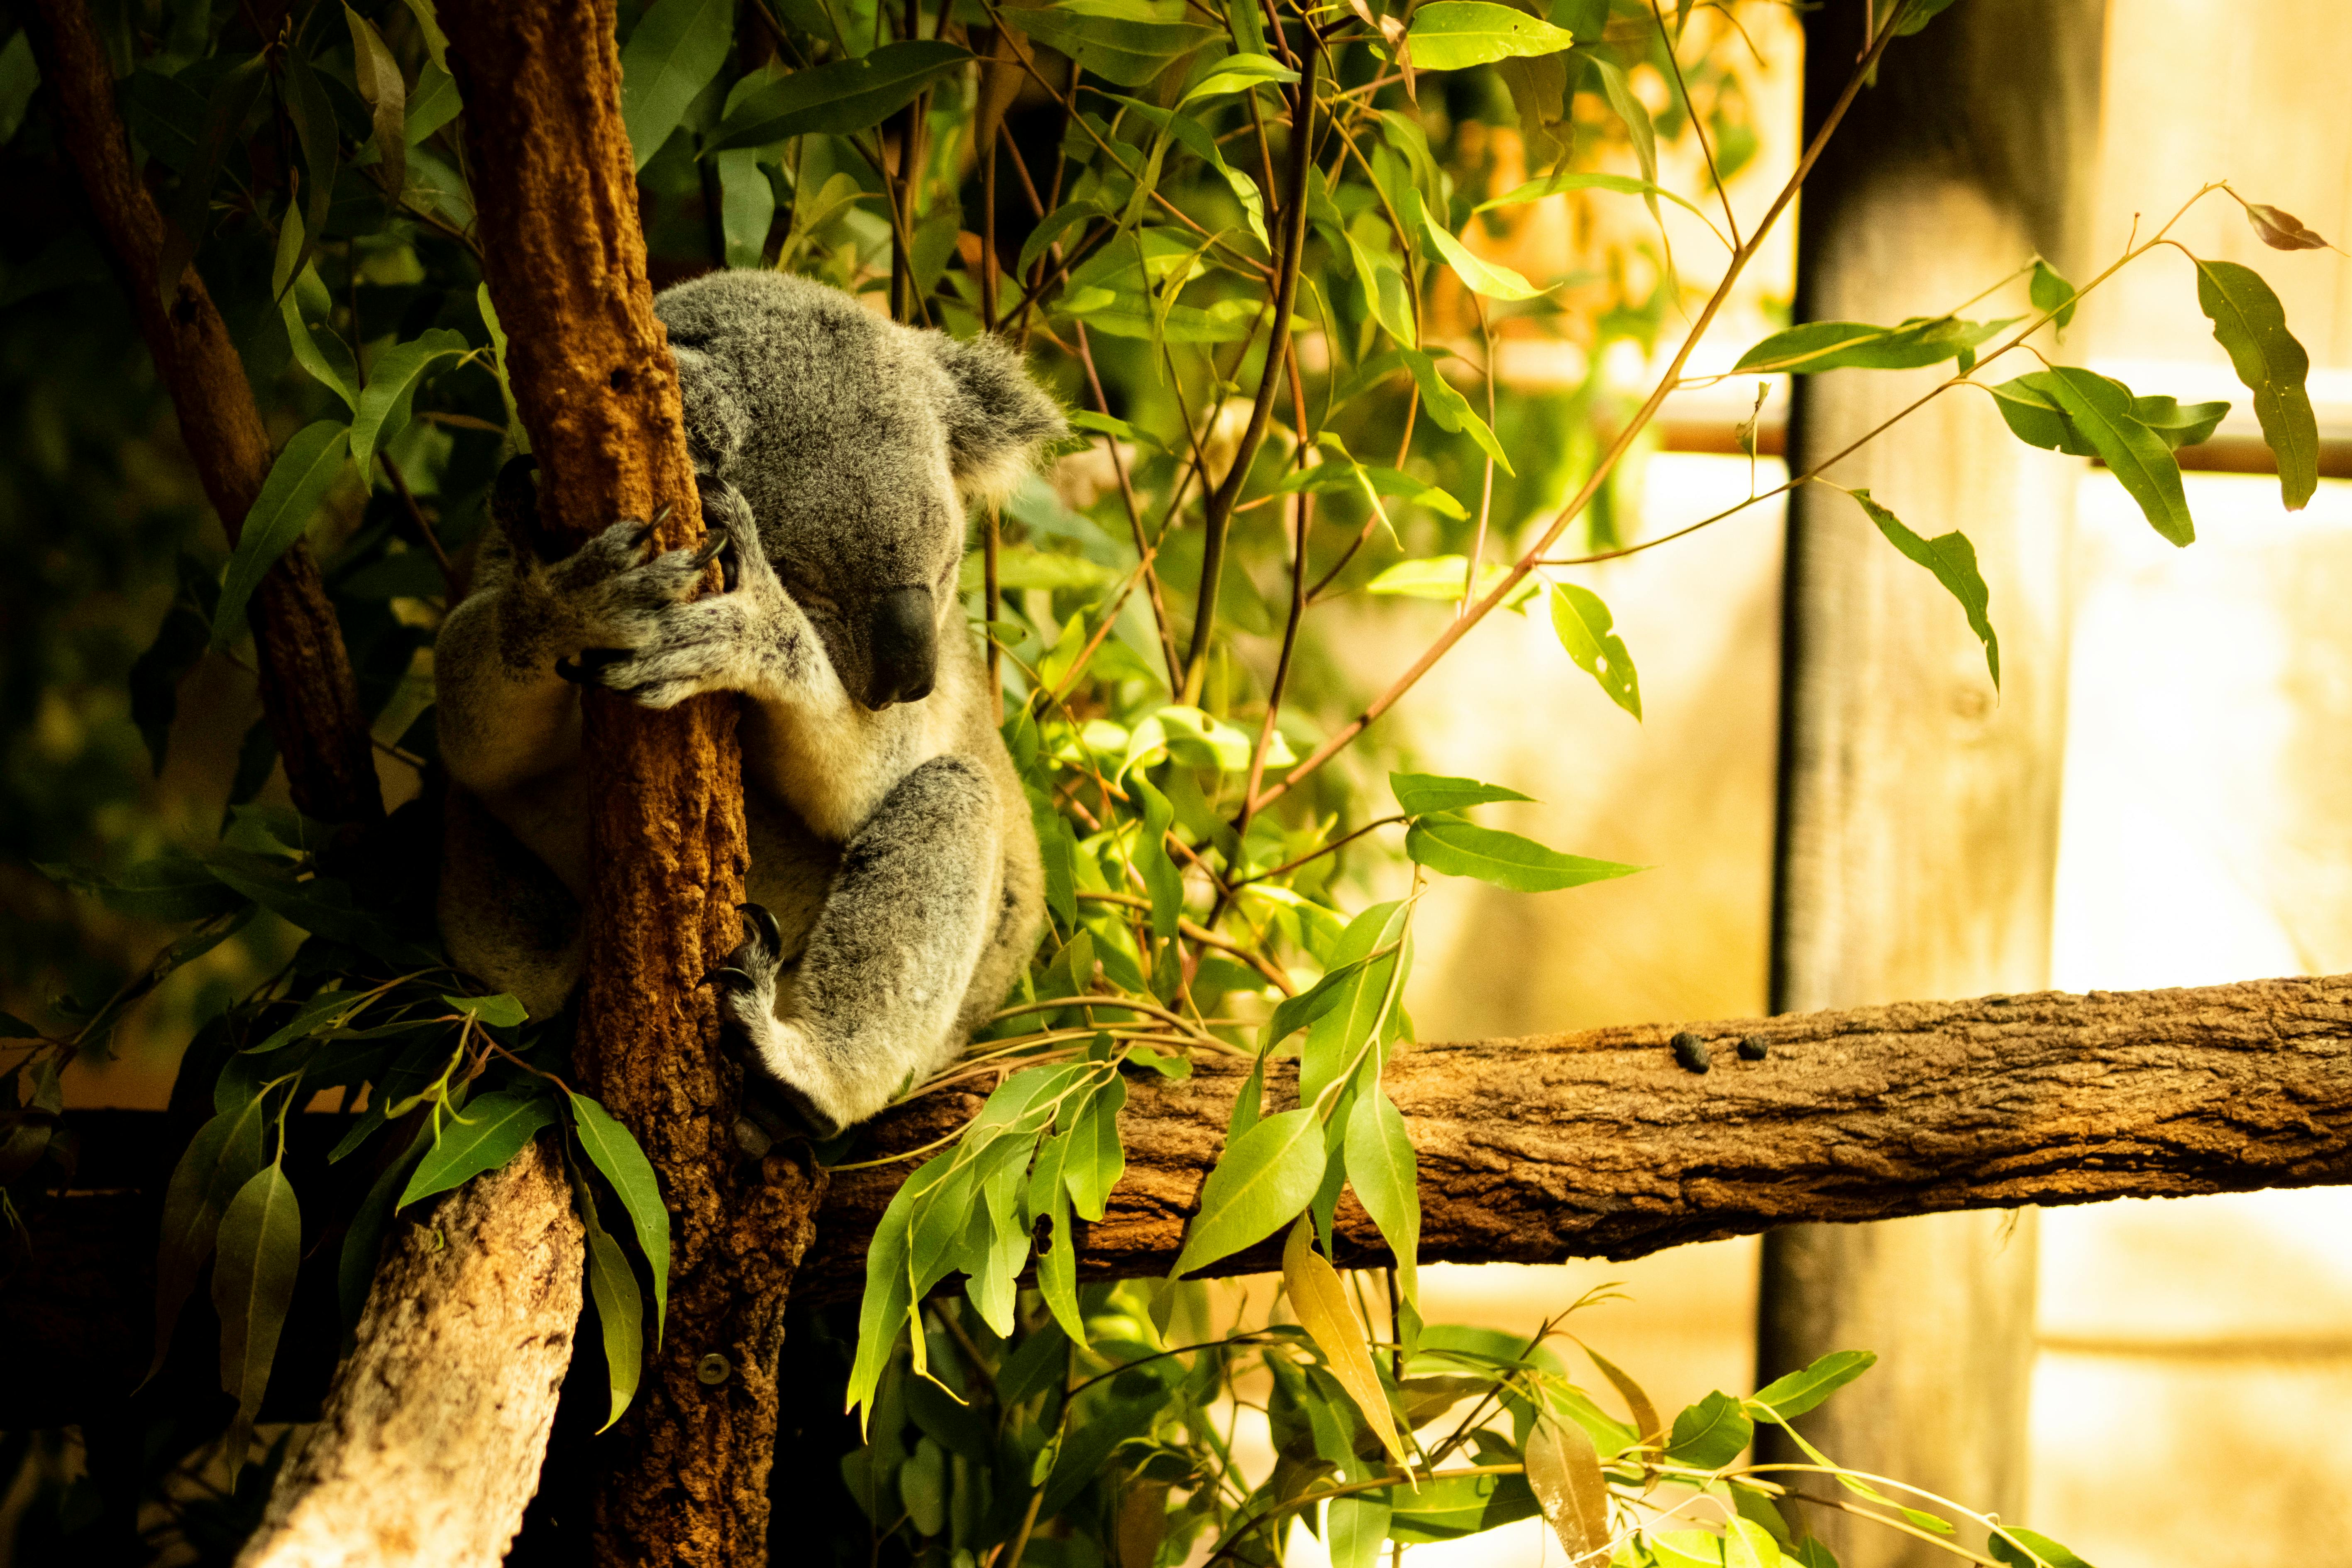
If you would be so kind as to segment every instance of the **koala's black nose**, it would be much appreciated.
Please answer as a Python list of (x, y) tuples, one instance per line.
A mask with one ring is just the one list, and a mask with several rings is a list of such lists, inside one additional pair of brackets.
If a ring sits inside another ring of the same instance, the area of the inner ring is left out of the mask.
[(937, 636), (932, 593), (927, 586), (912, 586), (891, 590), (876, 600), (869, 626), (870, 674), (863, 701), (869, 709), (878, 710), (898, 701), (915, 701), (928, 695), (934, 682), (937, 655)]

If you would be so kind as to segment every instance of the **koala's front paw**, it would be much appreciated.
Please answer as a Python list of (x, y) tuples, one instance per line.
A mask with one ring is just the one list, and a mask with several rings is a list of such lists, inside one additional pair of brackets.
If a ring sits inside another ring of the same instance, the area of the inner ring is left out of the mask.
[(746, 936), (710, 978), (718, 993), (723, 1042), (746, 1060), (745, 1115), (778, 1133), (772, 1107), (761, 1104), (764, 1098), (779, 1101), (794, 1128), (819, 1141), (838, 1135), (844, 1124), (816, 1103), (824, 1078), (817, 1043), (803, 1026), (778, 1017), (778, 991), (786, 965), (782, 956), (782, 932), (772, 914), (759, 904), (745, 904)]
[(652, 525), (626, 521), (615, 524), (548, 574), (550, 591), (567, 601), (583, 647), (576, 657), (557, 661), (556, 673), (575, 683), (600, 685), (652, 708), (667, 708), (698, 692), (724, 687), (731, 671), (730, 650), (740, 642), (737, 609), (720, 599), (687, 602), (705, 580), (707, 565), (730, 542), (726, 528), (715, 528), (700, 548), (644, 555)]

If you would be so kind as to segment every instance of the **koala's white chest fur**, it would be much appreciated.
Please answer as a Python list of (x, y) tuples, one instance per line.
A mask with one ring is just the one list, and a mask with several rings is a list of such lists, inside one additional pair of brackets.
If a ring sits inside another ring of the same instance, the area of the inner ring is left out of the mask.
[(898, 782), (921, 763), (953, 749), (957, 729), (950, 702), (940, 697), (872, 712), (850, 699), (835, 678), (812, 683), (825, 695), (821, 700), (746, 701), (740, 729), (747, 782), (792, 809), (814, 834), (833, 843), (845, 843), (866, 822)]

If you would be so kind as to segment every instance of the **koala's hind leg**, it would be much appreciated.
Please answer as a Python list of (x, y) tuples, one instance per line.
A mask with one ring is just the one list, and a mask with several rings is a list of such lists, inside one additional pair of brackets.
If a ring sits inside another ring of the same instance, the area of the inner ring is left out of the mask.
[(846, 846), (797, 964), (786, 964), (756, 914), (750, 936), (718, 975), (724, 1014), (820, 1133), (845, 1128), (878, 1111), (904, 1081), (940, 1067), (962, 1043), (958, 1025), (999, 897), (1002, 866), (998, 803), (990, 779), (970, 761), (950, 754), (933, 759), (909, 773)]

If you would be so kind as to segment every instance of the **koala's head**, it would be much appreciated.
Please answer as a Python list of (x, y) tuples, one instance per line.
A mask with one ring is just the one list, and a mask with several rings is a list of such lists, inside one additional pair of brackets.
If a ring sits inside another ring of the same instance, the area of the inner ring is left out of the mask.
[(785, 586), (807, 613), (849, 693), (873, 710), (923, 698), (932, 688), (941, 639), (961, 634), (956, 580), (964, 548), (966, 503), (996, 501), (1016, 486), (1045, 442), (1066, 433), (1059, 407), (1029, 378), (1013, 351), (992, 338), (961, 342), (898, 325), (866, 310), (851, 296), (804, 279), (748, 270), (714, 273), (667, 291), (656, 301), (679, 364), (688, 437), (698, 468), (732, 482), (751, 504), (765, 551)]

